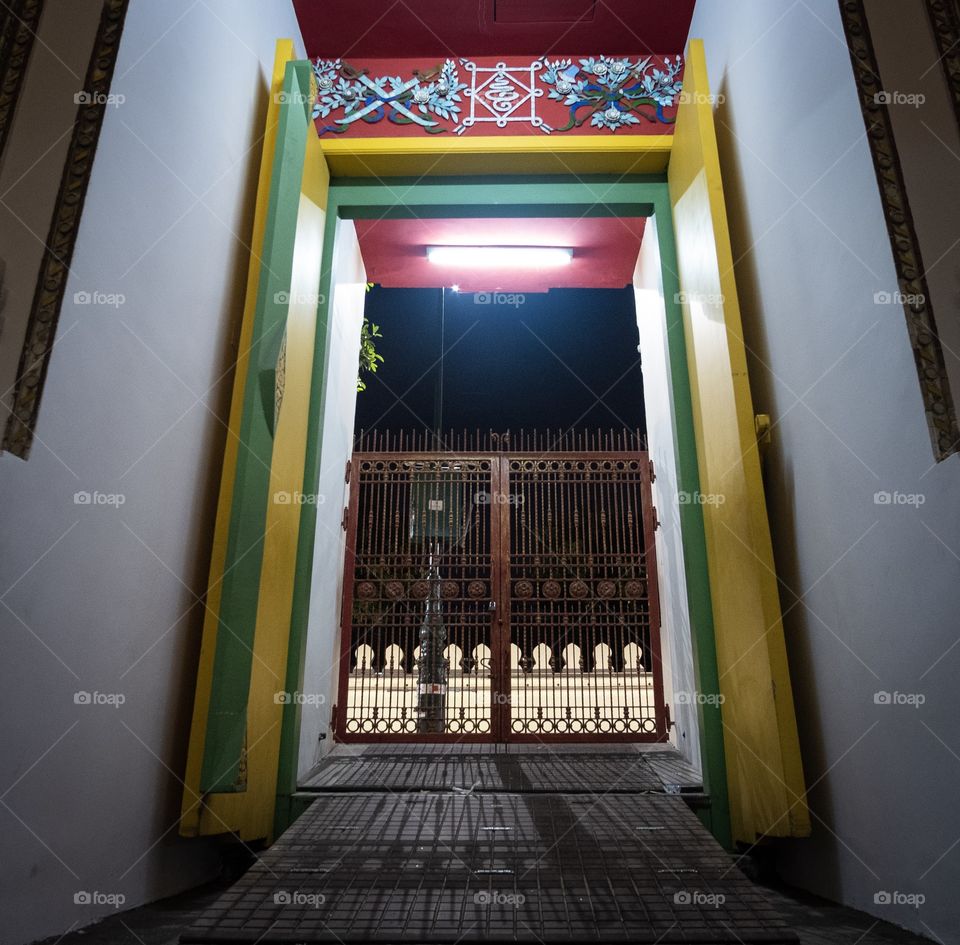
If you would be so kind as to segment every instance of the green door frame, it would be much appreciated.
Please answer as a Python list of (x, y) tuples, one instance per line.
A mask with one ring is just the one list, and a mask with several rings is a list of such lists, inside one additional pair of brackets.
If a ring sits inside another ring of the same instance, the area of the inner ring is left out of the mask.
[[(318, 490), (331, 332), (331, 282), (335, 242), (340, 221), (350, 219), (427, 218), (581, 217), (655, 216), (662, 264), (669, 366), (672, 383), (678, 491), (698, 495), (700, 488), (687, 355), (685, 344), (671, 207), (665, 176), (498, 178), (342, 179), (331, 181), (325, 231), (318, 317), (303, 488), (308, 495)], [(720, 692), (702, 508), (697, 503), (680, 504), (681, 533), (697, 687), (700, 692)], [(731, 841), (721, 706), (703, 703), (699, 706), (700, 746), (705, 792), (711, 797), (707, 826), (723, 846), (729, 849)], [(309, 504), (302, 509), (287, 665), (286, 691), (300, 691), (303, 682), (317, 509)], [(276, 836), (296, 817), (300, 806), (296, 800), (300, 726), (300, 706), (290, 702), (284, 706), (277, 788)]]

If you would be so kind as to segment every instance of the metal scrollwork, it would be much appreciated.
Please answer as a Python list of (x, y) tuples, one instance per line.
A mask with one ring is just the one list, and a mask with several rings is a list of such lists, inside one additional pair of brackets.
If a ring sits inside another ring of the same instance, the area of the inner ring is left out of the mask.
[(550, 599), (554, 599), (559, 597), (562, 591), (560, 583), (554, 580), (549, 580), (544, 582), (541, 589), (543, 596)]
[(426, 600), (430, 593), (430, 585), (428, 581), (424, 580), (415, 581), (411, 586), (410, 591), (410, 597), (416, 600)]
[(597, 593), (600, 598), (612, 598), (616, 593), (617, 588), (615, 583), (613, 581), (605, 580), (598, 583), (597, 588)]

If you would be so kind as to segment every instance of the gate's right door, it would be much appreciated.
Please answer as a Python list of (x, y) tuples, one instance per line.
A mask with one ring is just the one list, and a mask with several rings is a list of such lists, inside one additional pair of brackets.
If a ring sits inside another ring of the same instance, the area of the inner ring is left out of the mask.
[(510, 740), (661, 741), (667, 737), (659, 643), (659, 612), (653, 531), (656, 524), (650, 498), (650, 467), (645, 453), (623, 455), (514, 456), (501, 459), (501, 482), (506, 484), (500, 515), (509, 535), (503, 599), (507, 605), (502, 618), (509, 631), (509, 671), (504, 672), (504, 682), (509, 684)]

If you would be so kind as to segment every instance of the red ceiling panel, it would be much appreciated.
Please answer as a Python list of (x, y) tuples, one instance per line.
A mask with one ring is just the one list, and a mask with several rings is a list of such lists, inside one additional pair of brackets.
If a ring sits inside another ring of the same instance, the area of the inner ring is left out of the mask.
[(507, 23), (567, 22), (573, 23), (580, 22), (585, 23), (592, 22), (596, 11), (596, 0), (494, 0), (494, 22), (498, 24)]
[[(621, 288), (631, 283), (644, 229), (644, 218), (534, 218), (528, 219), (410, 219), (358, 220), (356, 224), (361, 251), (369, 280), (387, 287), (427, 287), (458, 284), (463, 291), (543, 292), (553, 288)], [(426, 247), (436, 245), (557, 246), (574, 248), (573, 262), (566, 266), (538, 271), (508, 270), (460, 270), (431, 264), (426, 257)]]
[(309, 57), (364, 59), (402, 56), (427, 58), (513, 55), (554, 57), (587, 53), (611, 55), (674, 54), (684, 51), (695, 0), (603, 0), (595, 3), (575, 0), (355, 0), (293, 0)]

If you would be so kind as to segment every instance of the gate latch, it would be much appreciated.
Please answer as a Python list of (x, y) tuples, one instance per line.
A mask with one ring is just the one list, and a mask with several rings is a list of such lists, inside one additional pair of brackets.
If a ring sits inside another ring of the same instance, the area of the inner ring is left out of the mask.
[(492, 599), (488, 602), (488, 610), (493, 611), (497, 610), (497, 604), (496, 600)]

